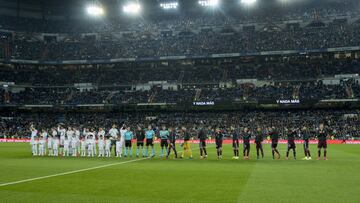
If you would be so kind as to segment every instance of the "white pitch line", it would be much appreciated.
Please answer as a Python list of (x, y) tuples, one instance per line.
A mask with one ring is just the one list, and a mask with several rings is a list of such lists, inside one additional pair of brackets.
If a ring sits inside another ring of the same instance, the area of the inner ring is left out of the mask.
[(81, 172), (93, 170), (103, 168), (112, 166), (116, 165), (120, 165), (128, 163), (130, 163), (147, 159), (149, 159), (149, 157), (147, 157), (145, 158), (137, 159), (121, 162), (109, 164), (99, 166), (88, 168), (72, 171), (66, 172), (50, 175), (33, 178), (17, 181), (5, 183), (0, 184), (0, 187), (12, 185), (21, 183), (30, 182), (35, 180), (39, 180), (48, 178), (60, 176), (72, 174)]
[[(66, 175), (77, 173), (85, 171), (95, 170), (96, 169), (108, 167), (116, 165), (120, 165), (133, 162), (139, 161), (147, 159), (149, 159), (152, 157), (148, 157), (144, 158), (137, 159), (121, 162), (115, 163), (99, 166), (83, 169), (72, 171), (55, 174), (51, 175), (38, 177), (34, 178), (26, 179), (18, 181), (11, 182), (5, 183), (0, 184), (0, 187), (11, 185), (28, 182), (36, 180), (39, 180), (54, 177)], [(178, 150), (178, 154), (182, 152), (183, 150), (179, 151)], [(199, 149), (197, 148), (193, 149), (191, 150), (194, 150)]]

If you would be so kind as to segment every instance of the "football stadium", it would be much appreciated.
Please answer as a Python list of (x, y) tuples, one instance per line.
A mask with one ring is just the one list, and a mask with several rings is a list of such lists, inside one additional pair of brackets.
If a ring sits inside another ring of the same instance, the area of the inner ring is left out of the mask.
[(104, 202), (145, 203), (186, 202), (303, 203), (360, 203), (360, 0), (354, 0), (0, 0), (0, 202)]

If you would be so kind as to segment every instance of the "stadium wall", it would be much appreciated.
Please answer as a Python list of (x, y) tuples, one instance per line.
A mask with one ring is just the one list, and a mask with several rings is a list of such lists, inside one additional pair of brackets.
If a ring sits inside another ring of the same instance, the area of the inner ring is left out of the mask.
[[(330, 144), (360, 144), (360, 140), (328, 140), (327, 143)], [(16, 143), (29, 143), (30, 141), (30, 139), (20, 139), (6, 138), (2, 138), (1, 140), (0, 138), (0, 144), (1, 142)], [(230, 139), (226, 139), (222, 142), (225, 144), (232, 144), (232, 140)], [(213, 139), (205, 141), (209, 144), (215, 144), (215, 140)], [(278, 144), (287, 144), (287, 140), (279, 140)], [(199, 142), (199, 140), (190, 140), (190, 143), (194, 144), (198, 144)], [(316, 144), (319, 142), (316, 140), (310, 140), (309, 143), (312, 144)], [(269, 144), (272, 142), (269, 140), (265, 140), (261, 143), (265, 144)], [(303, 140), (296, 140), (295, 143), (298, 144), (302, 144), (303, 142)], [(160, 139), (156, 140), (155, 139), (154, 143), (160, 143)], [(183, 140), (177, 140), (176, 143), (183, 143)], [(251, 140), (250, 143), (254, 144), (254, 140)], [(239, 139), (239, 143), (243, 143), (243, 141)], [(136, 143), (136, 140), (132, 140), (132, 142)]]

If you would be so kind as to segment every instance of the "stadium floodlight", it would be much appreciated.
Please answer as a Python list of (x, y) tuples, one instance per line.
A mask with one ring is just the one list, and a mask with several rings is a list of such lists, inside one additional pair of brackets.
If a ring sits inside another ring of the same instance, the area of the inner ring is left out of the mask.
[(128, 14), (136, 15), (140, 13), (141, 9), (141, 7), (139, 3), (129, 3), (123, 6), (123, 11)]
[(206, 7), (214, 7), (218, 5), (219, 4), (219, 0), (199, 0), (198, 2), (201, 6)]
[(242, 3), (246, 5), (251, 5), (255, 3), (256, 3), (257, 0), (241, 0), (241, 4)]
[(91, 5), (87, 6), (86, 10), (89, 15), (92, 16), (98, 17), (104, 15), (104, 10), (101, 6), (95, 5)]
[(161, 3), (160, 6), (161, 7), (166, 10), (173, 9), (177, 9), (178, 5), (178, 2), (169, 2), (167, 3)]

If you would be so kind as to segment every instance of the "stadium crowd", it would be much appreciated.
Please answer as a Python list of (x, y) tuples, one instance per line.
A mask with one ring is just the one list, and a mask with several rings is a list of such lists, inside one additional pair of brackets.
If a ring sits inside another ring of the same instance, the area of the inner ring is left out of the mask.
[[(242, 63), (235, 60), (229, 64), (221, 64), (221, 60), (212, 62), (203, 62), (203, 64), (187, 65), (171, 64), (167, 66), (157, 63), (125, 65), (121, 64), (82, 66), (37, 66), (29, 65), (7, 66), (3, 65), (0, 71), (1, 82), (11, 85), (7, 87), (0, 87), (0, 104), (51, 104), (55, 105), (98, 104), (126, 104), (149, 103), (190, 103), (194, 101), (232, 102), (253, 101), (273, 101), (280, 99), (319, 100), (330, 99), (353, 99), (360, 98), (360, 85), (358, 80), (347, 77), (340, 79), (340, 83), (323, 83), (325, 79), (348, 74), (355, 76), (359, 73), (359, 60), (344, 60), (312, 61), (293, 60), (285, 62), (258, 62)], [(251, 80), (256, 80), (260, 82), (257, 86), (255, 82)], [(164, 83), (171, 86), (161, 86)], [(160, 83), (150, 84), (155, 81)], [(145, 90), (142, 85), (146, 86)]]
[(183, 31), (179, 33), (170, 33), (169, 35), (159, 34), (160, 35), (139, 32), (103, 39), (103, 37), (83, 38), (76, 36), (70, 36), (58, 41), (45, 41), (25, 38), (21, 36), (16, 35), (0, 48), (8, 50), (7, 52), (3, 50), (4, 58), (13, 59), (44, 60), (54, 61), (63, 60), (76, 60), (128, 58), (134, 58), (139, 57), (143, 58), (167, 56), (207, 56), (211, 54), (234, 53), (251, 53), (263, 51), (296, 50), (300, 50), (305, 51), (313, 49), (319, 49), (350, 46), (359, 46), (360, 42), (357, 36), (360, 34), (359, 24), (355, 23), (350, 25), (346, 24), (342, 25), (330, 25), (318, 27), (306, 27), (294, 29), (289, 28), (272, 30), (248, 30), (238, 31), (225, 29), (221, 32), (210, 30), (203, 30), (198, 33), (190, 31)]
[[(251, 53), (263, 51), (296, 50), (307, 51), (307, 50), (351, 46), (359, 46), (359, 21), (351, 22), (342, 19), (358, 16), (357, 2), (342, 2), (338, 1), (326, 4), (314, 9), (314, 7), (308, 8), (289, 10), (285, 12), (259, 12), (253, 15), (240, 14), (240, 16), (223, 16), (223, 14), (209, 15), (193, 15), (172, 17), (168, 18), (156, 17), (147, 20), (131, 19), (108, 19), (99, 21), (59, 20), (20, 18), (1, 16), (0, 21), (0, 45), (0, 58), (11, 59), (20, 59), (48, 61), (71, 60), (130, 58), (142, 57), (141, 58), (169, 56), (207, 56), (211, 54), (234, 53)], [(299, 19), (306, 20), (306, 26), (297, 23), (280, 26), (275, 22), (281, 23)], [(36, 33), (67, 33), (60, 37), (36, 35)], [(244, 26), (250, 23), (256, 23), (260, 26)], [(328, 24), (329, 19), (334, 20)]]
[(339, 139), (360, 139), (360, 112), (349, 110), (306, 110), (260, 111), (262, 110), (246, 111), (238, 112), (216, 112), (212, 113), (208, 112), (178, 113), (143, 112), (135, 113), (13, 113), (1, 113), (0, 137), (5, 137), (26, 138), (30, 136), (29, 125), (34, 124), (38, 130), (44, 129), (48, 131), (59, 124), (67, 126), (75, 127), (79, 129), (86, 128), (91, 128), (95, 130), (101, 128), (108, 131), (113, 123), (120, 124), (124, 123), (134, 129), (139, 125), (145, 127), (151, 124), (154, 129), (159, 128), (163, 125), (170, 127), (178, 127), (187, 126), (192, 137), (196, 137), (196, 129), (200, 126), (205, 126), (209, 131), (207, 136), (213, 136), (213, 131), (216, 126), (224, 128), (226, 131), (230, 131), (230, 127), (233, 126), (240, 131), (247, 126), (253, 133), (258, 126), (265, 130), (269, 127), (275, 127), (283, 139), (286, 135), (286, 128), (298, 128), (307, 127), (309, 133), (315, 132), (319, 124), (323, 122), (331, 129), (331, 137)]
[(360, 64), (358, 59), (336, 60), (320, 60), (312, 61), (304, 59), (292, 59), (289, 61), (278, 61), (242, 62), (235, 59), (227, 63), (220, 60), (205, 60), (202, 62), (195, 62), (195, 64), (185, 65), (180, 62), (174, 62), (167, 65), (162, 65), (161, 62), (147, 63), (121, 64), (101, 64), (85, 66), (79, 65), (58, 66), (46, 65), (41, 65), (37, 66), (33, 65), (1, 65), (0, 72), (1, 82), (13, 82), (18, 85), (49, 86), (71, 86), (77, 83), (90, 83), (99, 86), (123, 85), (147, 83), (150, 81), (163, 81), (181, 83), (203, 83), (236, 82), (237, 79), (251, 79), (280, 81), (297, 80), (315, 80), (321, 78), (344, 74), (359, 74)]
[[(322, 79), (340, 74), (359, 74), (359, 60), (335, 60), (323, 58), (313, 61), (304, 58), (272, 61), (265, 56), (254, 61), (243, 59), (209, 59), (186, 61), (155, 62), (56, 66), (50, 65), (0, 65), (0, 82), (16, 84), (0, 87), (0, 104), (68, 105), (91, 104), (181, 103), (191, 103), (195, 101), (231, 102), (254, 101), (274, 101), (278, 99), (321, 100), (328, 99), (360, 99), (360, 85), (358, 81), (350, 79), (341, 80), (340, 84), (324, 84)], [(300, 50), (305, 53), (309, 50), (351, 46), (360, 46), (360, 21), (351, 22), (331, 20), (324, 23), (321, 19), (332, 17), (355, 17), (359, 12), (340, 1), (338, 6), (331, 5), (309, 11), (299, 9), (276, 17), (272, 11), (270, 17), (255, 15), (236, 18), (220, 17), (195, 17), (181, 16), (175, 19), (125, 22), (103, 21), (89, 23), (69, 21), (38, 20), (8, 17), (0, 18), (0, 59), (22, 59), (46, 61), (130, 58), (148, 58), (183, 55), (190, 56), (207, 56), (211, 54), (234, 53), (251, 53), (263, 51)], [(30, 136), (29, 127), (32, 123), (39, 129), (49, 130), (60, 123), (78, 128), (103, 128), (107, 131), (113, 123), (125, 123), (134, 128), (139, 124), (143, 126), (150, 124), (155, 128), (159, 128), (163, 124), (176, 127), (188, 126), (194, 137), (197, 126), (202, 125), (208, 127), (210, 131), (217, 125), (228, 129), (233, 126), (240, 130), (249, 126), (253, 132), (258, 126), (264, 129), (274, 126), (285, 137), (285, 128), (306, 126), (310, 132), (315, 132), (319, 123), (324, 121), (329, 127), (334, 138), (359, 138), (359, 111), (333, 110), (277, 111), (257, 111), (248, 112), (196, 113), (91, 113), (9, 113), (1, 112), (0, 137), (26, 137)], [(170, 84), (175, 84), (179, 87), (173, 90), (155, 86), (145, 90), (136, 90), (135, 85), (146, 84), (153, 81), (166, 81)], [(269, 22), (292, 20), (296, 19), (309, 20), (306, 26), (296, 23), (281, 27)], [(254, 79), (266, 81), (266, 84), (256, 86), (252, 83), (238, 83), (238, 79)], [(36, 32), (53, 33), (67, 33), (62, 37), (47, 36), (39, 38)], [(90, 88), (82, 90), (74, 84), (88, 83)], [(255, 22), (262, 26), (244, 26), (250, 22)], [(220, 86), (220, 83), (232, 84)], [(85, 35), (81, 33), (96, 33)]]
[(274, 83), (258, 87), (247, 84), (229, 88), (221, 88), (191, 89), (168, 90), (154, 87), (149, 90), (111, 90), (106, 88), (80, 91), (76, 88), (72, 87), (62, 88), (58, 87), (32, 88), (27, 88), (23, 91), (16, 93), (6, 92), (2, 89), (2, 99), (0, 99), (0, 103), (7, 104), (61, 105), (94, 104), (127, 104), (150, 103), (163, 103), (188, 104), (194, 101), (231, 102), (251, 101), (258, 102), (268, 101), (273, 103), (279, 99), (299, 99), (303, 101), (313, 100), (315, 101), (329, 99), (360, 99), (359, 82), (344, 82), (338, 85), (325, 85), (320, 81), (312, 81), (310, 82), (284, 82)]

